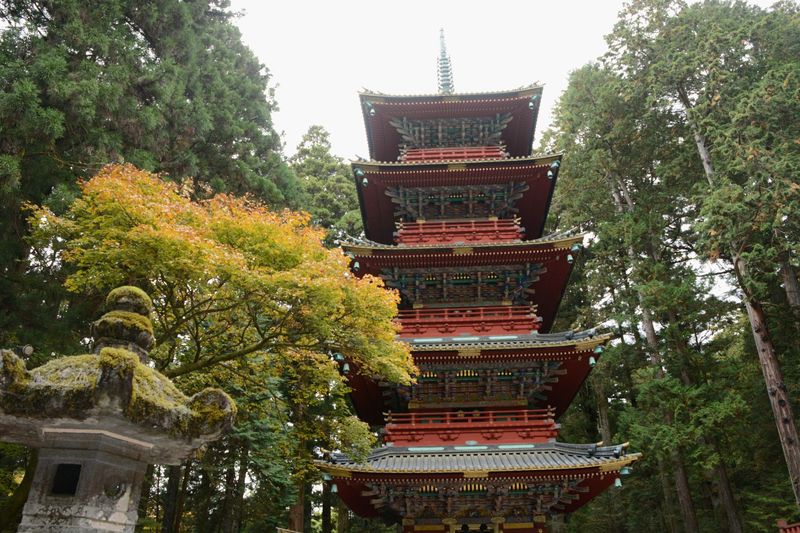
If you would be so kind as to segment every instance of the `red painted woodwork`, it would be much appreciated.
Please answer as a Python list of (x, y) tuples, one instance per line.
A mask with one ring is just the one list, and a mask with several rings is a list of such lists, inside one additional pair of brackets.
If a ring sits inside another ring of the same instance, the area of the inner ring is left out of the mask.
[(435, 161), (471, 160), (480, 159), (502, 159), (508, 156), (501, 146), (480, 146), (478, 147), (434, 148), (413, 148), (405, 150), (401, 155), (400, 160), (406, 162)]
[(555, 412), (552, 408), (538, 410), (500, 410), (478, 411), (474, 410), (418, 411), (403, 413), (388, 413), (386, 420), (386, 433), (384, 440), (398, 446), (409, 446), (455, 444), (464, 444), (470, 441), (478, 444), (517, 443), (543, 443), (556, 438), (558, 433), (558, 426), (554, 420)]
[(531, 306), (493, 306), (407, 309), (399, 310), (398, 319), (402, 327), (400, 337), (417, 338), (445, 335), (449, 336), (462, 334), (483, 335), (510, 333), (529, 334), (538, 329), (541, 319), (535, 315)]
[(542, 87), (533, 87), (525, 89), (493, 93), (470, 95), (441, 95), (399, 96), (361, 93), (360, 97), (371, 159), (378, 161), (396, 161), (400, 156), (400, 147), (403, 141), (396, 128), (389, 122), (400, 117), (411, 119), (441, 119), (471, 117), (490, 117), (505, 113), (511, 113), (512, 119), (502, 132), (502, 141), (512, 158), (531, 155), (534, 134), (540, 98), (536, 99), (531, 107), (531, 98), (542, 93)]
[(352, 163), (352, 167), (361, 171), (365, 175), (355, 178), (366, 238), (384, 244), (393, 244), (397, 220), (394, 205), (385, 188), (400, 185), (407, 187), (462, 186), (516, 183), (525, 183), (527, 188), (515, 204), (521, 225), (526, 229), (525, 239), (539, 238), (543, 232), (546, 217), (556, 180), (547, 177), (551, 163), (561, 160), (560, 156), (539, 157), (463, 163), (459, 165), (444, 163), (381, 164), (358, 162)]
[[(599, 356), (594, 349), (609, 339), (585, 333), (541, 334), (550, 330), (574, 263), (573, 248), (582, 238), (560, 236), (540, 241), (560, 164), (560, 156), (531, 157), (532, 139), (542, 88), (534, 87), (512, 91), (474, 95), (393, 96), (364, 93), (361, 97), (371, 159), (352, 163), (368, 244), (344, 246), (356, 276), (381, 276), (401, 292), (404, 304), (426, 305), (398, 311), (399, 337), (408, 341), (419, 375), (416, 383), (395, 388), (362, 374), (352, 361), (348, 378), (357, 415), (372, 425), (384, 425), (384, 442), (394, 447), (375, 451), (363, 465), (342, 454), (331, 454), (329, 473), (343, 502), (361, 516), (402, 518), (404, 533), (421, 531), (449, 533), (484, 523), (492, 533), (544, 533), (543, 497), (550, 512), (571, 513), (618, 480), (622, 446), (599, 451), (596, 445), (549, 444), (558, 437), (557, 417), (565, 412)], [(441, 145), (496, 142), (500, 145), (410, 149), (405, 146), (431, 146), (431, 135)], [(460, 141), (441, 124), (462, 124)], [(486, 137), (465, 128), (488, 125), (492, 138)], [(531, 516), (531, 504), (538, 501), (538, 510)], [(438, 133), (431, 129), (440, 118)], [(530, 509), (521, 517), (517, 509)]]
[(786, 521), (782, 519), (777, 521), (777, 525), (780, 533), (800, 533), (800, 523), (790, 524), (789, 525)]
[[(542, 347), (518, 349), (501, 349), (481, 350), (479, 354), (466, 357), (460, 356), (457, 350), (443, 351), (426, 351), (424, 346), (415, 345), (412, 352), (415, 364), (421, 368), (434, 364), (439, 365), (446, 364), (461, 368), (466, 364), (490, 361), (496, 362), (498, 368), (502, 368), (510, 361), (561, 360), (561, 368), (566, 371), (559, 379), (558, 386), (543, 392), (545, 396), (539, 406), (553, 406), (556, 418), (560, 417), (569, 406), (591, 370), (589, 358), (593, 356), (597, 362), (601, 359), (601, 355), (593, 352), (592, 348), (576, 350), (574, 345)], [(373, 425), (383, 424), (384, 413), (393, 409), (384, 403), (380, 386), (369, 378), (352, 370), (348, 376), (348, 385), (352, 388), (351, 396), (357, 415), (362, 419)]]
[(572, 254), (568, 249), (555, 248), (553, 243), (536, 243), (508, 246), (499, 243), (495, 246), (482, 246), (473, 248), (467, 253), (445, 246), (441, 247), (423, 247), (412, 250), (401, 247), (369, 250), (368, 255), (361, 252), (359, 248), (344, 247), (355, 254), (355, 260), (359, 263), (356, 275), (372, 274), (379, 277), (383, 271), (395, 267), (425, 267), (433, 269), (444, 267), (499, 265), (542, 264), (544, 268), (537, 281), (533, 283), (526, 295), (528, 302), (536, 307), (538, 313), (542, 320), (540, 328), (542, 332), (550, 332), (555, 316), (573, 266), (569, 259)]
[(396, 242), (400, 245), (466, 243), (497, 242), (513, 242), (522, 240), (524, 236), (524, 230), (515, 220), (507, 219), (492, 219), (490, 220), (460, 220), (444, 221), (410, 222), (398, 223), (398, 230), (396, 234)]

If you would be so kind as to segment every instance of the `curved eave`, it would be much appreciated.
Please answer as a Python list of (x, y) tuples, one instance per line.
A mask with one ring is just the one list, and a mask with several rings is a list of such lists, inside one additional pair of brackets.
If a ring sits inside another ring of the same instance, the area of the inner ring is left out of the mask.
[[(452, 365), (462, 368), (471, 365), (495, 364), (499, 370), (511, 361), (560, 361), (567, 374), (562, 377), (558, 386), (547, 392), (541, 407), (553, 406), (557, 419), (564, 413), (582, 386), (591, 371), (589, 357), (594, 356), (597, 362), (602, 356), (594, 352), (595, 348), (608, 342), (613, 337), (610, 333), (571, 340), (546, 342), (528, 341), (498, 341), (479, 343), (429, 343), (412, 345), (411, 349), (415, 364), (420, 367), (428, 365)], [(352, 372), (348, 376), (352, 402), (358, 417), (372, 425), (382, 425), (384, 421), (383, 413), (392, 410), (385, 402), (380, 385), (369, 377)], [(588, 335), (585, 331), (575, 336)]]
[(400, 136), (389, 123), (391, 119), (402, 115), (411, 118), (450, 118), (488, 116), (500, 113), (511, 113), (514, 118), (503, 132), (503, 140), (509, 153), (514, 156), (530, 155), (531, 151), (541, 98), (536, 99), (532, 109), (528, 105), (534, 95), (541, 95), (543, 86), (532, 86), (527, 88), (510, 91), (487, 93), (440, 95), (387, 95), (375, 93), (360, 93), (359, 97), (367, 135), (370, 157), (376, 160), (396, 160), (399, 156)]
[(618, 472), (622, 468), (635, 462), (641, 457), (641, 453), (631, 453), (618, 458), (608, 459), (598, 459), (595, 463), (589, 464), (561, 465), (543, 465), (535, 467), (513, 467), (482, 469), (435, 469), (419, 470), (411, 468), (397, 469), (387, 469), (373, 468), (367, 465), (339, 465), (321, 461), (315, 461), (319, 469), (335, 478), (344, 479), (350, 479), (356, 477), (368, 478), (383, 477), (404, 479), (426, 477), (434, 477), (440, 479), (486, 479), (510, 476), (519, 477), (534, 477), (545, 476), (549, 478), (574, 476), (576, 472), (594, 471), (599, 473)]
[(542, 264), (545, 270), (531, 287), (535, 292), (527, 295), (529, 303), (536, 305), (542, 320), (540, 331), (546, 334), (552, 326), (575, 261), (570, 259), (572, 246), (582, 242), (583, 235), (569, 237), (560, 237), (509, 243), (478, 243), (471, 245), (424, 246), (344, 245), (344, 250), (354, 256), (353, 264), (357, 261), (359, 265), (358, 276), (369, 274), (379, 276), (384, 269), (396, 267), (428, 268), (432, 269), (471, 266)]
[(470, 244), (450, 244), (446, 245), (428, 244), (410, 246), (386, 245), (377, 243), (364, 245), (343, 243), (342, 247), (344, 251), (352, 254), (358, 258), (395, 257), (406, 257), (415, 256), (420, 258), (449, 256), (465, 258), (496, 253), (511, 252), (524, 253), (529, 252), (533, 254), (569, 250), (573, 245), (582, 243), (585, 233), (569, 236), (558, 235), (525, 241), (497, 243), (493, 242), (486, 242)]
[(454, 99), (479, 100), (520, 97), (530, 97), (542, 91), (544, 86), (538, 83), (533, 84), (515, 89), (487, 92), (483, 91), (477, 92), (464, 92), (446, 95), (438, 93), (400, 94), (390, 94), (366, 90), (359, 91), (359, 97), (363, 98), (383, 98), (388, 100), (407, 101), (440, 101), (445, 100), (449, 101)]
[(316, 463), (320, 469), (330, 475), (337, 484), (339, 495), (346, 504), (358, 514), (364, 517), (390, 516), (401, 518), (395, 512), (375, 505), (370, 496), (370, 483), (382, 483), (411, 488), (429, 484), (434, 480), (441, 481), (476, 483), (504, 480), (508, 482), (541, 483), (547, 486), (562, 480), (577, 481), (575, 494), (579, 496), (562, 504), (559, 512), (566, 513), (573, 512), (612, 485), (621, 474), (620, 469), (640, 459), (640, 454), (636, 453), (604, 461), (598, 465), (571, 468), (567, 467), (546, 467), (534, 469), (513, 469), (481, 470), (475, 469), (389, 472), (354, 466), (342, 466), (320, 461)]
[(452, 171), (462, 171), (473, 167), (492, 166), (517, 166), (521, 164), (530, 163), (541, 165), (548, 165), (557, 160), (562, 160), (563, 153), (548, 154), (491, 159), (436, 160), (407, 162), (401, 161), (381, 161), (357, 159), (350, 162), (352, 168), (359, 167), (368, 173), (395, 172), (407, 169), (409, 173), (419, 172), (420, 168), (431, 169), (444, 169)]
[[(410, 343), (413, 351), (417, 354), (427, 353), (448, 352), (467, 357), (484, 355), (489, 356), (498, 351), (506, 352), (511, 351), (563, 349), (568, 349), (577, 352), (591, 350), (607, 342), (615, 336), (611, 334), (605, 334), (582, 337), (575, 339), (566, 339), (562, 341), (533, 340), (537, 337), (546, 337), (553, 334), (530, 336), (530, 339), (522, 340), (459, 342), (428, 342)], [(537, 354), (536, 358), (543, 358)]]
[[(525, 183), (527, 188), (515, 203), (521, 224), (526, 230), (526, 239), (539, 238), (543, 232), (558, 174), (557, 168), (552, 179), (547, 177), (552, 163), (561, 160), (561, 153), (552, 155), (489, 160), (421, 162), (407, 163), (364, 162), (358, 161), (352, 163), (365, 234), (368, 239), (385, 244), (393, 244), (395, 227), (395, 205), (386, 193), (388, 187), (396, 186), (413, 187), (460, 186), (514, 183)], [(356, 168), (365, 174), (360, 177), (355, 177)]]

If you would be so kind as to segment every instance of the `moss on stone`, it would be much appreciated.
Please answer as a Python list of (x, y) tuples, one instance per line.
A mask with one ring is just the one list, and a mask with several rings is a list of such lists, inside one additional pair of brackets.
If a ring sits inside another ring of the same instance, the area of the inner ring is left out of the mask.
[(137, 333), (143, 331), (152, 335), (153, 333), (153, 323), (145, 316), (129, 311), (110, 311), (105, 314), (95, 323), (98, 328), (103, 328), (116, 326), (120, 326), (130, 330), (136, 331)]
[(147, 315), (152, 312), (153, 306), (151, 298), (140, 288), (133, 286), (121, 286), (110, 291), (106, 299), (106, 305), (108, 309), (115, 310), (119, 309), (133, 311), (143, 315)]
[(182, 393), (170, 380), (161, 374), (137, 361), (137, 367), (134, 376), (132, 397), (125, 414), (133, 422), (156, 424), (174, 435), (186, 435), (189, 429), (190, 411), (188, 405), (189, 398)]
[(236, 415), (236, 406), (229, 396), (220, 389), (208, 388), (192, 396), (189, 403), (192, 414), (192, 433), (199, 434), (207, 434), (229, 427)]
[(117, 348), (112, 348), (108, 347), (102, 349), (99, 354), (99, 362), (100, 366), (111, 371), (116, 371), (120, 377), (129, 374), (135, 374), (136, 368), (139, 364), (138, 356), (128, 350)]
[[(126, 405), (122, 405), (124, 418), (149, 429), (157, 428), (175, 437), (190, 438), (213, 433), (229, 427), (235, 414), (235, 405), (225, 393), (216, 389), (207, 389), (190, 398), (183, 394), (168, 378), (139, 361), (137, 354), (121, 348), (103, 348), (98, 355), (91, 354), (58, 358), (29, 372), (25, 370), (24, 363), (11, 352), (2, 351), (0, 392), (10, 392), (14, 394), (0, 394), (0, 408), (7, 413), (37, 418), (56, 417), (71, 417), (82, 419), (92, 415), (98, 407), (98, 384), (112, 376), (110, 383), (130, 383), (130, 398)], [(126, 401), (124, 391), (121, 398)]]
[(31, 414), (42, 416), (78, 416), (94, 405), (94, 392), (99, 374), (99, 362), (97, 356), (90, 354), (55, 359), (31, 371), (31, 379), (24, 403), (20, 402), (15, 407)]
[(30, 379), (30, 376), (23, 361), (13, 352), (9, 350), (0, 350), (0, 387), (15, 392), (21, 388), (24, 388)]

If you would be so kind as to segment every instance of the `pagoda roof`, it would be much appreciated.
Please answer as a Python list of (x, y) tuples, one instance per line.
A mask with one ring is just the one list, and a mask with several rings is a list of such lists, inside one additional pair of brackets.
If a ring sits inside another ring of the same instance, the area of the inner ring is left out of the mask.
[(487, 477), (494, 473), (532, 473), (586, 469), (617, 470), (637, 460), (641, 454), (626, 454), (627, 444), (612, 446), (600, 446), (596, 444), (571, 444), (559, 442), (531, 444), (507, 444), (460, 446), (430, 446), (406, 447), (384, 446), (373, 451), (363, 463), (356, 462), (344, 453), (331, 453), (328, 460), (317, 463), (321, 469), (336, 477), (350, 478), (354, 473), (369, 474), (409, 474), (446, 475), (470, 478)]
[(517, 335), (519, 334), (476, 336), (464, 336), (425, 338), (408, 338), (402, 339), (411, 345), (411, 349), (416, 352), (468, 351), (472, 352), (477, 351), (514, 350), (530, 348), (573, 348), (577, 350), (592, 348), (603, 344), (612, 338), (611, 334), (597, 335), (592, 329), (580, 332), (568, 331), (552, 333)]
[(418, 167), (448, 167), (447, 170), (462, 170), (452, 166), (467, 165), (476, 167), (491, 165), (517, 166), (521, 163), (549, 164), (564, 157), (562, 153), (553, 154), (537, 154), (521, 156), (486, 159), (456, 159), (448, 160), (444, 159), (405, 161), (384, 161), (368, 159), (355, 159), (350, 162), (352, 167), (361, 167), (369, 171), (383, 170), (388, 171), (395, 171), (407, 167), (410, 172), (418, 172)]
[(555, 162), (560, 162), (562, 154), (548, 154), (498, 159), (398, 162), (355, 160), (351, 164), (355, 173), (357, 169), (364, 174), (355, 179), (366, 238), (385, 244), (392, 244), (395, 230), (395, 205), (386, 193), (388, 187), (460, 187), (522, 182), (528, 186), (515, 204), (522, 226), (526, 228), (526, 235), (533, 239), (542, 235), (558, 173), (557, 167), (552, 178), (548, 178), (548, 173)]
[[(542, 406), (553, 406), (557, 417), (564, 413), (579, 390), (591, 370), (591, 365), (588, 358), (593, 354), (596, 361), (602, 357), (594, 349), (608, 342), (614, 336), (610, 334), (595, 334), (591, 329), (580, 332), (566, 332), (519, 336), (515, 339), (493, 339), (489, 336), (469, 341), (457, 341), (455, 337), (432, 339), (419, 343), (410, 343), (415, 364), (420, 367), (451, 366), (464, 367), (495, 365), (500, 369), (530, 361), (546, 360), (560, 362), (560, 368), (567, 372), (559, 378), (559, 386), (547, 391)], [(382, 424), (384, 412), (392, 409), (383, 395), (379, 383), (363, 375), (351, 373), (348, 377), (353, 405), (359, 417), (373, 424)]]
[(366, 91), (359, 93), (371, 159), (389, 161), (398, 159), (403, 138), (389, 122), (398, 117), (417, 119), (443, 119), (469, 117), (482, 117), (508, 113), (512, 119), (502, 132), (502, 141), (511, 156), (530, 155), (543, 86), (532, 85), (527, 87), (506, 91), (448, 94), (430, 94), (390, 95), (377, 92)]
[(380, 276), (384, 269), (395, 267), (423, 267), (432, 269), (453, 267), (534, 264), (540, 264), (542, 268), (539, 279), (533, 286), (535, 293), (529, 296), (542, 318), (541, 331), (548, 332), (552, 326), (574, 262), (569, 259), (571, 247), (582, 242), (584, 234), (572, 235), (562, 233), (535, 240), (516, 242), (433, 245), (424, 244), (409, 246), (384, 245), (376, 243), (366, 244), (344, 244), (343, 249), (353, 255), (359, 264), (358, 272)]
[(460, 257), (500, 251), (507, 252), (511, 249), (531, 251), (535, 252), (570, 249), (573, 245), (582, 243), (585, 233), (575, 234), (569, 232), (553, 233), (541, 238), (524, 241), (494, 242), (482, 242), (466, 244), (432, 244), (396, 245), (378, 243), (366, 240), (358, 243), (342, 243), (342, 249), (359, 257), (373, 257), (376, 252), (382, 256), (401, 255), (405, 257), (412, 255), (429, 255), (433, 252), (441, 252), (435, 256), (451, 255)]

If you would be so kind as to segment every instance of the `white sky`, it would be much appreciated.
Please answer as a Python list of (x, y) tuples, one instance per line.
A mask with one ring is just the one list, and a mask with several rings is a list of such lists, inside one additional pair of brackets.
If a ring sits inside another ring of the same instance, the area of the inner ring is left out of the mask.
[(303, 133), (313, 124), (320, 124), (330, 132), (334, 153), (348, 159), (368, 154), (357, 92), (362, 88), (387, 93), (435, 93), (437, 89), (436, 67), (439, 50), (439, 27), (445, 28), (448, 52), (452, 60), (456, 92), (512, 89), (538, 81), (545, 84), (535, 142), (550, 123), (551, 108), (566, 85), (569, 72), (598, 57), (606, 50), (604, 36), (611, 31), (623, 0), (483, 0), (437, 0), (361, 1), (285, 0), (277, 3), (263, 0), (232, 0), (233, 9), (244, 14), (238, 21), (245, 42), (271, 71), (280, 109), (273, 117), (277, 131), (284, 133), (287, 154), (293, 154)]

